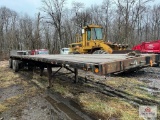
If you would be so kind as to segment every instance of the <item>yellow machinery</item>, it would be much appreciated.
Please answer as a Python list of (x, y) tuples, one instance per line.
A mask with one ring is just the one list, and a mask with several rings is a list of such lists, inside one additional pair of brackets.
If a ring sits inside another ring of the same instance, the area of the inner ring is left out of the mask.
[(81, 39), (78, 35), (76, 39), (77, 40), (76, 43), (69, 44), (70, 52), (70, 53), (77, 54), (84, 54), (88, 53), (93, 54), (91, 53), (96, 54), (104, 54), (109, 53), (109, 54), (113, 53), (113, 51), (127, 50), (125, 49), (129, 46), (127, 45), (114, 44), (109, 42), (104, 42), (103, 37), (102, 30), (102, 26), (96, 25), (90, 24), (92, 25), (88, 25), (84, 27), (83, 26), (82, 33)]

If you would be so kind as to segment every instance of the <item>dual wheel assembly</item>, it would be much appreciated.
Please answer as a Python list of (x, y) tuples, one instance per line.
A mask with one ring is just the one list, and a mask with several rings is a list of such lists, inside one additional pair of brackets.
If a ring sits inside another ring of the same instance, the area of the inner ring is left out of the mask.
[(18, 72), (19, 68), (19, 62), (20, 61), (16, 60), (9, 59), (9, 68), (11, 68), (16, 72)]

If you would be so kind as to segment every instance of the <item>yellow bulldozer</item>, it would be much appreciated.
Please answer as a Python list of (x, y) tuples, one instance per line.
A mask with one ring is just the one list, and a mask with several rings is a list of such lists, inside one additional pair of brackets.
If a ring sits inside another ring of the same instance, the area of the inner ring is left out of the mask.
[(105, 42), (103, 38), (104, 36), (103, 37), (102, 31), (103, 27), (99, 25), (90, 24), (92, 25), (88, 25), (84, 27), (83, 26), (82, 32), (82, 36), (77, 36), (76, 38), (76, 42), (74, 43), (69, 44), (69, 53), (72, 54), (111, 54), (115, 51), (123, 51), (127, 49), (128, 45), (126, 44), (120, 44), (108, 42)]

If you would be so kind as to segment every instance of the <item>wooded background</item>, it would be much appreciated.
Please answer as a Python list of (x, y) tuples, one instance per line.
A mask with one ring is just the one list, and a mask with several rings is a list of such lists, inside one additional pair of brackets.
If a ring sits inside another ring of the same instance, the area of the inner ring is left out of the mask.
[(85, 25), (87, 25), (92, 23), (104, 26), (103, 27), (105, 36), (105, 41), (110, 41), (120, 43), (124, 43), (129, 44), (130, 47), (143, 41), (149, 41), (156, 40), (160, 39), (160, 4), (155, 4), (150, 0), (104, 0), (101, 5), (92, 5), (89, 7), (85, 7), (84, 3), (78, 2), (73, 2), (71, 9), (67, 8), (66, 4), (67, 0), (42, 0), (42, 5), (40, 9), (40, 12), (35, 14), (35, 17), (31, 17), (25, 13), (25, 15), (19, 14), (13, 10), (5, 7), (4, 6), (0, 7), (0, 57), (8, 55), (10, 50), (35, 49), (44, 48), (49, 49), (50, 53), (59, 53), (60, 48), (64, 47), (68, 47), (68, 44), (75, 42), (76, 34), (81, 34), (81, 28)]

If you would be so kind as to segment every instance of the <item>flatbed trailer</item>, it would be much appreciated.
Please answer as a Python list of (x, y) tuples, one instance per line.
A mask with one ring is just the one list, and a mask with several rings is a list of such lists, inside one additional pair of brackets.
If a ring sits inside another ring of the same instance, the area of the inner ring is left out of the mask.
[[(126, 54), (82, 54), (64, 55), (60, 55), (54, 54), (56, 55), (10, 55), (10, 67), (12, 67), (15, 71), (16, 73), (19, 69), (19, 63), (23, 63), (28, 66), (33, 67), (39, 67), (41, 72), (39, 73), (42, 75), (44, 68), (47, 68), (49, 84), (49, 87), (51, 87), (52, 82), (51, 80), (54, 76), (63, 67), (75, 74), (75, 80), (73, 81), (77, 82), (78, 80), (78, 69), (82, 69), (81, 70), (93, 72), (94, 74), (101, 75), (106, 75), (112, 73), (117, 73), (127, 71), (134, 70), (146, 67), (160, 64), (160, 55), (156, 54), (142, 54), (138, 57), (134, 56), (131, 57)], [(52, 67), (60, 67), (60, 69), (54, 73), (52, 71)]]

